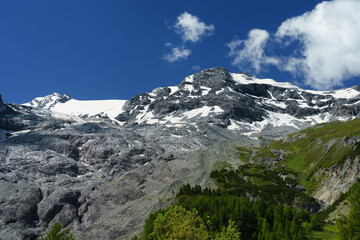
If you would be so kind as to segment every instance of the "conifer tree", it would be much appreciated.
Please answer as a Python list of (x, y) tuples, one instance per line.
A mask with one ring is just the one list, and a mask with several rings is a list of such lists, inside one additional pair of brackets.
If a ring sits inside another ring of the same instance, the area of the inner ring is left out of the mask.
[(47, 236), (43, 236), (43, 234), (41, 234), (39, 240), (75, 240), (74, 236), (73, 235), (70, 231), (70, 229), (63, 229), (61, 223), (57, 222), (58, 223), (55, 223), (51, 229), (46, 235)]

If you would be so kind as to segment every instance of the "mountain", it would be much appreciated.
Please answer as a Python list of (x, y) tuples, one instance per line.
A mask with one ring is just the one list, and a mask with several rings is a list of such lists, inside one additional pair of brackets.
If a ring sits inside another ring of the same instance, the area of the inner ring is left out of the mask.
[(224, 68), (207, 69), (187, 77), (177, 86), (157, 88), (150, 92), (138, 95), (128, 101), (122, 100), (82, 101), (72, 99), (67, 95), (61, 95), (56, 93), (43, 97), (39, 97), (24, 105), (51, 110), (72, 115), (85, 117), (106, 115), (127, 125), (141, 124), (139, 125), (150, 124), (180, 126), (189, 125), (198, 126), (202, 123), (215, 125), (232, 130), (237, 130), (248, 136), (257, 136), (261, 131), (288, 132), (299, 130), (312, 125), (337, 120), (350, 120), (359, 115), (360, 93), (360, 86), (332, 91), (321, 91), (305, 90), (286, 82), (277, 82), (271, 79), (258, 79), (243, 73), (230, 73)]
[(128, 101), (124, 106), (123, 112), (116, 119), (123, 122), (127, 125), (136, 124), (157, 124), (177, 126), (192, 125), (197, 127), (202, 124), (215, 125), (221, 128), (236, 131), (247, 136), (258, 136), (261, 131), (269, 131), (277, 133), (289, 132), (302, 129), (315, 124), (337, 120), (349, 120), (359, 115), (360, 87), (356, 86), (352, 88), (324, 92), (307, 90), (302, 89), (290, 83), (280, 83), (270, 79), (259, 79), (241, 73), (235, 74), (229, 73), (225, 68), (214, 68), (205, 70), (185, 78), (177, 87), (171, 87), (157, 88), (150, 92), (141, 94)]
[[(0, 102), (0, 128), (2, 138), (0, 144), (0, 237), (7, 239), (35, 239), (39, 233), (57, 221), (73, 230), (78, 239), (121, 239), (138, 231), (151, 211), (168, 203), (182, 184), (189, 183), (212, 187), (216, 186), (209, 176), (214, 167), (225, 162), (236, 167), (244, 163), (239, 160), (239, 147), (257, 147), (272, 140), (316, 124), (337, 120), (349, 120), (359, 117), (360, 87), (323, 92), (302, 89), (292, 84), (266, 79), (258, 79), (242, 73), (229, 73), (225, 68), (211, 68), (187, 77), (177, 86), (157, 88), (150, 92), (137, 95), (129, 100), (83, 101), (75, 100), (66, 95), (54, 94), (20, 105)], [(320, 198), (326, 204), (327, 198)]]

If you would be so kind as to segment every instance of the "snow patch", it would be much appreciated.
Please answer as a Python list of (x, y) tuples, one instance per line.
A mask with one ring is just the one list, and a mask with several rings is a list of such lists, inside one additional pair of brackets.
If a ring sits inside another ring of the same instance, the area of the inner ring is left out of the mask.
[(336, 98), (344, 98), (346, 99), (353, 98), (359, 95), (360, 93), (354, 89), (352, 88), (348, 88), (346, 89), (342, 89), (334, 91), (335, 92), (330, 94)]
[[(298, 106), (298, 107), (303, 108), (309, 108), (309, 104), (308, 106), (307, 101), (299, 100), (297, 100)], [(314, 107), (310, 107), (313, 108), (319, 108), (316, 106), (312, 106)]]
[(184, 122), (182, 117), (168, 116), (164, 118), (165, 123), (167, 124), (172, 123), (170, 124), (175, 124), (177, 126), (183, 126), (181, 125), (186, 123)]
[(304, 91), (314, 94), (329, 95), (334, 97), (335, 98), (339, 99), (340, 98), (348, 99), (356, 97), (360, 95), (360, 92), (352, 88), (344, 88), (346, 89), (342, 89), (330, 91), (322, 91), (306, 90)]
[(266, 84), (280, 87), (285, 88), (298, 89), (300, 88), (291, 83), (287, 82), (276, 82), (275, 80), (271, 79), (258, 79), (254, 77), (249, 77), (243, 74), (237, 73), (230, 73), (231, 77), (232, 75), (233, 80), (241, 84)]
[(310, 121), (312, 125), (320, 124), (321, 123), (330, 122), (331, 120), (332, 115), (328, 113), (324, 113), (316, 115), (312, 116), (305, 117), (306, 121)]
[(173, 94), (179, 90), (180, 89), (176, 86), (171, 86), (169, 87), (171, 91), (169, 95), (169, 96)]
[(201, 85), (202, 95), (203, 96), (204, 96), (208, 94), (211, 89), (211, 88), (206, 87), (202, 86)]
[(51, 110), (61, 113), (70, 115), (79, 116), (83, 115), (94, 116), (98, 114), (102, 114), (107, 115), (110, 119), (114, 119), (119, 114), (123, 112), (122, 109), (126, 101), (127, 100), (78, 100), (72, 99), (64, 103), (57, 103)]
[(51, 114), (52, 117), (55, 118), (65, 120), (78, 120), (78, 118), (77, 117), (73, 115), (60, 112), (54, 111), (52, 111)]
[(187, 82), (193, 83), (193, 75), (189, 75), (191, 76), (187, 76), (185, 79), (186, 83)]
[(273, 105), (280, 108), (285, 109), (286, 109), (287, 106), (284, 101), (272, 100), (265, 98), (258, 98), (261, 99), (261, 104), (272, 105)]
[(279, 127), (288, 126), (293, 127), (300, 130), (300, 129), (297, 124), (294, 124), (299, 122), (299, 119), (296, 118), (288, 114), (277, 113), (269, 111), (267, 111), (268, 115), (268, 118), (258, 123), (258, 125), (262, 127), (262, 129), (263, 129), (269, 125), (270, 125), (273, 127)]
[(21, 130), (23, 131), (10, 132), (8, 133), (12, 133), (11, 134), (10, 138), (18, 136), (24, 134), (28, 133), (32, 130)]
[(169, 134), (173, 137), (178, 138), (182, 138), (183, 136), (173, 134)]
[(190, 92), (190, 95), (194, 90), (194, 89), (193, 85), (187, 84), (184, 86), (184, 90), (186, 90)]
[(220, 93), (224, 92), (224, 89), (222, 89), (217, 91), (216, 90), (215, 95), (221, 94)]
[(360, 95), (360, 92), (356, 90), (353, 88), (348, 88), (330, 91), (324, 91), (306, 90), (302, 89), (291, 83), (287, 82), (276, 82), (275, 80), (271, 79), (258, 79), (254, 77), (249, 77), (243, 74), (237, 73), (231, 73), (231, 75), (234, 81), (241, 84), (266, 84), (284, 88), (302, 90), (302, 91), (317, 95), (328, 95), (332, 96), (337, 99), (341, 98), (348, 99), (353, 98)]
[(146, 106), (145, 106), (144, 110), (140, 111), (142, 112), (140, 113), (136, 116), (136, 120), (135, 121), (140, 124), (141, 123), (145, 122), (150, 123), (155, 123), (158, 121), (154, 121), (153, 117), (154, 117), (153, 111), (148, 112), (149, 105), (148, 105)]
[(270, 91), (267, 91), (271, 98), (271, 100), (277, 100)]
[[(9, 131), (2, 129), (0, 129), (0, 142), (5, 140), (11, 138), (24, 134), (30, 132), (30, 130), (25, 130), (13, 132), (14, 131)], [(7, 135), (7, 134), (9, 134), (8, 138)]]
[(360, 100), (359, 100), (355, 102), (350, 104), (342, 104), (345, 106), (351, 106), (355, 105), (360, 104)]
[(227, 128), (230, 130), (240, 130), (240, 126), (237, 124), (236, 124), (234, 120), (230, 119), (230, 124)]
[(71, 98), (67, 95), (62, 95), (58, 93), (54, 93), (43, 97), (38, 97), (27, 103), (26, 103), (22, 105), (38, 108), (50, 109), (52, 107), (62, 98), (66, 97), (69, 99)]
[(211, 114), (215, 114), (224, 112), (224, 110), (217, 106), (211, 107), (207, 106), (203, 106), (205, 107), (194, 109), (184, 113), (184, 117), (188, 118), (201, 117), (206, 117), (210, 115)]

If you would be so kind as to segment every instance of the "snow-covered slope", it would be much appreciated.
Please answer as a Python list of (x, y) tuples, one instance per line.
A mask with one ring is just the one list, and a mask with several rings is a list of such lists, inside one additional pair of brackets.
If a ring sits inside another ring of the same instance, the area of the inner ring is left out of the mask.
[(253, 84), (270, 85), (278, 87), (285, 88), (290, 90), (294, 90), (302, 92), (306, 92), (312, 94), (318, 95), (331, 96), (335, 98), (343, 98), (347, 99), (352, 98), (359, 96), (360, 92), (357, 90), (353, 88), (355, 87), (341, 89), (328, 91), (322, 91), (308, 90), (302, 89), (299, 87), (289, 82), (278, 82), (272, 79), (259, 79), (255, 77), (250, 76), (246, 74), (240, 73), (231, 73), (233, 80), (241, 84), (246, 84), (244, 85)]
[(72, 99), (67, 95), (62, 95), (58, 93), (54, 93), (44, 97), (40, 97), (36, 98), (30, 102), (22, 105), (52, 110), (52, 111), (75, 116), (80, 117), (100, 117), (104, 118), (108, 117), (111, 119), (113, 119), (122, 112), (122, 109), (126, 101), (127, 100), (80, 100)]
[(83, 101), (72, 99), (64, 103), (59, 103), (55, 105), (55, 106), (51, 108), (54, 111), (77, 116), (94, 116), (98, 115), (103, 117), (107, 116), (111, 119), (113, 119), (122, 112), (122, 108), (126, 101), (124, 100), (89, 100)]
[(253, 84), (266, 84), (275, 86), (280, 87), (292, 89), (300, 89), (300, 88), (293, 84), (288, 82), (276, 82), (275, 80), (271, 79), (259, 79), (255, 77), (250, 76), (244, 73), (230, 73), (231, 77), (232, 75), (233, 80), (240, 84), (246, 84), (244, 85)]

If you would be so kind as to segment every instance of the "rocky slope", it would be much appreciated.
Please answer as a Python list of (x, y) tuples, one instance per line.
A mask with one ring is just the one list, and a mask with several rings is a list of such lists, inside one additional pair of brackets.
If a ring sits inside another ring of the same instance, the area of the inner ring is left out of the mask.
[(177, 126), (191, 125), (198, 126), (203, 124), (212, 125), (225, 129), (238, 131), (248, 136), (257, 136), (259, 132), (269, 131), (281, 134), (301, 129), (316, 124), (340, 119), (345, 120), (353, 118), (359, 115), (360, 93), (360, 87), (356, 86), (352, 88), (323, 92), (304, 90), (290, 83), (279, 83), (269, 79), (259, 79), (241, 73), (233, 74), (222, 68), (215, 68), (202, 71), (186, 78), (176, 87), (157, 88), (149, 93), (143, 93), (129, 100), (124, 106), (123, 112), (115, 118), (126, 125), (143, 124), (157, 124)]
[(358, 156), (354, 159), (347, 159), (344, 164), (338, 165), (339, 164), (334, 165), (329, 169), (323, 169), (317, 172), (315, 177), (323, 178), (314, 196), (318, 199), (323, 201), (329, 205), (334, 203), (337, 198), (343, 193), (347, 192), (357, 179), (360, 175), (360, 169), (359, 158)]
[(359, 86), (331, 92), (319, 92), (304, 90), (288, 83), (280, 83), (267, 79), (259, 79), (243, 74), (232, 74), (222, 68), (206, 69), (184, 79), (178, 86), (158, 88), (148, 93), (139, 94), (128, 101), (111, 102), (94, 106), (90, 100), (80, 113), (75, 107), (84, 104), (80, 101), (76, 102), (68, 96), (55, 94), (46, 98), (39, 98), (25, 105), (0, 103), (0, 239), (35, 239), (38, 234), (57, 220), (73, 229), (78, 239), (121, 239), (139, 230), (150, 210), (168, 201), (179, 185), (187, 182), (212, 186), (208, 178), (210, 170), (220, 161), (227, 161), (234, 165), (241, 164), (233, 146), (258, 144), (257, 137), (272, 138), (319, 123), (340, 119), (350, 119), (358, 117), (360, 105)]

